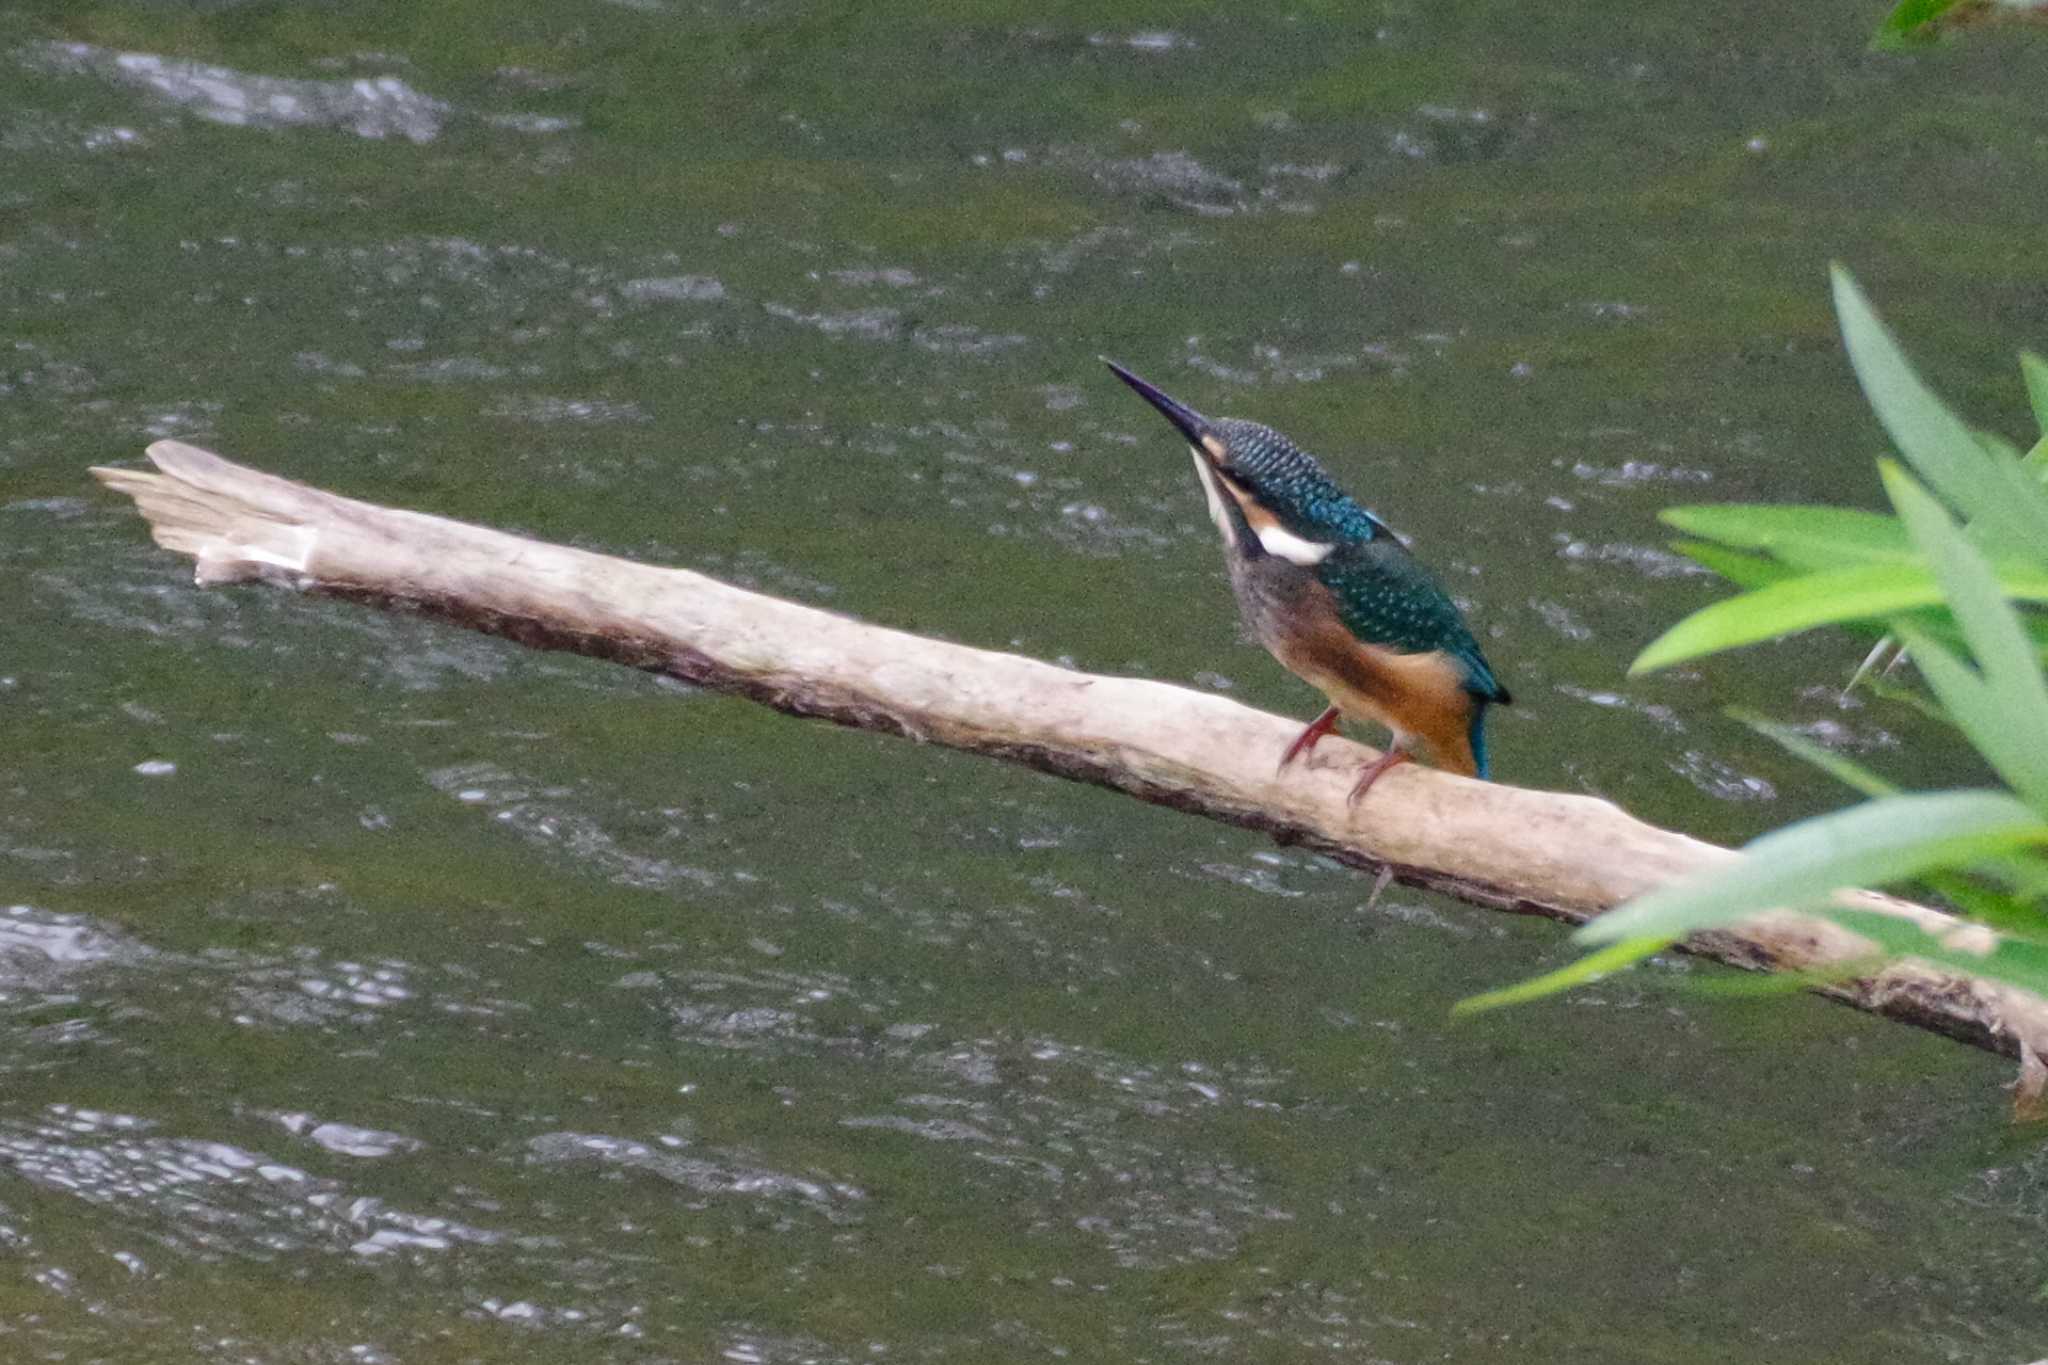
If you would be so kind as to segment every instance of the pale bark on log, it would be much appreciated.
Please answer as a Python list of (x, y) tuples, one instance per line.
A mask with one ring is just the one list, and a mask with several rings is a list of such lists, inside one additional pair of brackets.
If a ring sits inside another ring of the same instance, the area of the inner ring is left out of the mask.
[[(1740, 856), (1733, 851), (1643, 823), (1603, 799), (1485, 783), (1408, 765), (1390, 771), (1355, 810), (1345, 801), (1355, 770), (1370, 752), (1334, 737), (1283, 775), (1274, 765), (1299, 723), (1168, 683), (1079, 672), (1016, 655), (932, 640), (744, 590), (686, 570), (660, 568), (341, 497), (232, 463), (188, 444), (161, 440), (147, 450), (158, 471), (94, 468), (96, 478), (135, 500), (161, 546), (195, 557), (200, 586), (257, 580), (435, 616), (532, 646), (592, 655), (744, 697), (781, 710), (1001, 758), (1240, 826), (1479, 905), (1579, 924), (1650, 889)], [(1826, 995), (2005, 1054), (2048, 1053), (2048, 1001), (1953, 970), (1907, 961), (1815, 986)], [(1821, 919), (1770, 911), (1731, 931), (1697, 936), (1686, 948), (1741, 967), (1834, 974), (1872, 961), (1868, 942)], [(1943, 935), (1966, 927), (1938, 911), (1868, 892), (1844, 892), (1854, 904), (1905, 917)]]

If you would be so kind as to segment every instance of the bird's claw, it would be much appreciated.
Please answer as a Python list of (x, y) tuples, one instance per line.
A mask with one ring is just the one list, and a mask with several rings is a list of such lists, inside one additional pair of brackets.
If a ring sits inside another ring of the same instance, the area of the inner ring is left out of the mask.
[(1340, 718), (1338, 707), (1330, 706), (1303, 729), (1283, 754), (1276, 769), (1276, 775), (1285, 770), (1295, 758), (1312, 750), (1320, 739), (1334, 730)]
[(1347, 799), (1347, 804), (1355, 808), (1378, 779), (1388, 770), (1404, 762), (1410, 761), (1411, 756), (1403, 749), (1394, 747), (1387, 750), (1381, 757), (1366, 765)]

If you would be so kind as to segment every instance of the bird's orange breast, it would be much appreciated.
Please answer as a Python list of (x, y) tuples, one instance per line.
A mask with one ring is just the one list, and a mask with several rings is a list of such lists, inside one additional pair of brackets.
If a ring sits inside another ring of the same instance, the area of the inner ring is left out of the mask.
[(1477, 767), (1468, 732), (1475, 699), (1466, 689), (1462, 668), (1444, 652), (1407, 653), (1362, 641), (1345, 628), (1326, 589), (1316, 585), (1322, 599), (1310, 602), (1311, 610), (1294, 614), (1286, 631), (1268, 643), (1284, 665), (1324, 693), (1346, 716), (1375, 722), (1419, 742), (1431, 763), (1448, 770), (1475, 776)]

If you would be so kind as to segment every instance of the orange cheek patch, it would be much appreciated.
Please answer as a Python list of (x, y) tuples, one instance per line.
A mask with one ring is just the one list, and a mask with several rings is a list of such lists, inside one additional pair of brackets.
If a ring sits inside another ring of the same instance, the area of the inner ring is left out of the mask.
[(1235, 486), (1231, 485), (1232, 493), (1244, 514), (1247, 521), (1256, 533), (1279, 527), (1280, 523), (1274, 515), (1261, 505), (1236, 492)]

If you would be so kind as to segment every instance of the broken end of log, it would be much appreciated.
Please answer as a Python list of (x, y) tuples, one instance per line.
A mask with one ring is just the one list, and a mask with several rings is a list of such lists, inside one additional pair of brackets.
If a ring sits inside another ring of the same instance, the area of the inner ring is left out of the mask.
[(231, 463), (206, 450), (174, 440), (160, 440), (145, 451), (158, 470), (92, 466), (90, 473), (108, 488), (131, 497), (150, 526), (153, 539), (159, 546), (195, 558), (195, 583), (205, 586), (262, 580), (304, 585), (318, 532), (310, 523), (318, 510), (306, 496), (314, 490)]

